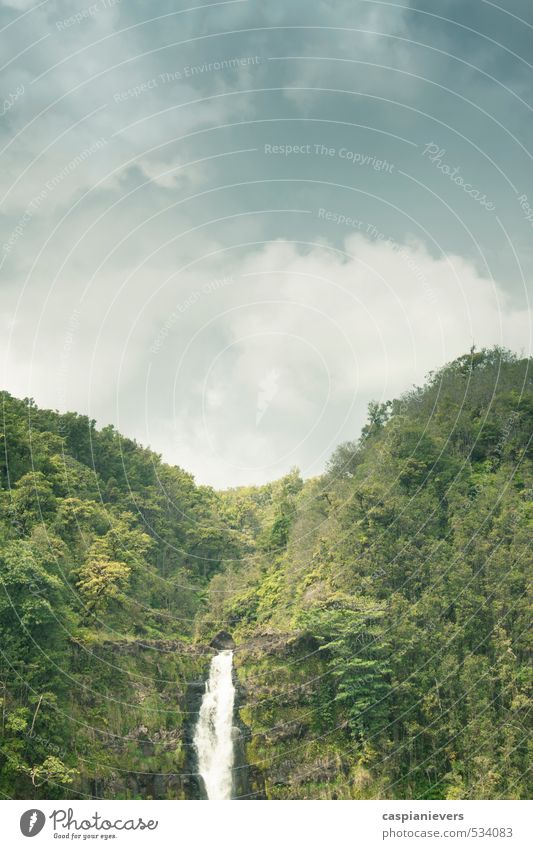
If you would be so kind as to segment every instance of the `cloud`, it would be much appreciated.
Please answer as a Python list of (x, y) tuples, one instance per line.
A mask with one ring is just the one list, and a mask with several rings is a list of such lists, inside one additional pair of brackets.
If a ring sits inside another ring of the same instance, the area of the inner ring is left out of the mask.
[[(10, 62), (4, 72), (4, 108), (0, 178), (2, 241), (2, 345), (7, 359), (2, 385), (19, 395), (33, 394), (39, 404), (89, 411), (103, 424), (111, 421), (216, 486), (265, 480), (298, 463), (306, 474), (316, 473), (338, 441), (357, 436), (370, 398), (388, 399), (471, 346), (500, 343), (528, 350), (530, 321), (525, 294), (532, 271), (531, 230), (515, 197), (523, 193), (533, 198), (526, 148), (532, 135), (528, 111), (505, 86), (527, 99), (529, 69), (490, 38), (527, 57), (527, 27), (487, 3), (482, 23), (485, 39), (470, 30), (478, 27), (467, 4), (447, 0), (438, 11), (465, 26), (451, 25), (402, 3), (384, 5), (346, 0), (243, 2), (184, 11), (168, 0), (95, 3), (96, 11), (62, 26), (74, 14), (70, 3), (41, 4), (8, 30)], [(420, 154), (430, 140), (446, 150), (446, 160), (495, 201), (497, 214), (492, 216)], [(392, 163), (391, 173), (349, 163), (341, 149)], [(319, 214), (323, 206), (361, 220), (353, 232)], [(309, 156), (265, 155), (266, 144), (309, 147)], [(260, 61), (234, 67), (230, 58), (258, 56)], [(2, 24), (17, 17), (3, 3)], [(359, 97), (319, 89), (360, 90)], [(518, 14), (528, 14), (523, 2), (514, 4)], [(316, 155), (315, 144), (335, 152)], [(500, 221), (514, 241), (508, 245)]]
[[(188, 370), (195, 356), (183, 363), (174, 385), (178, 395), (189, 399), (186, 415), (181, 416), (177, 406), (176, 431), (180, 433), (184, 464), (193, 467), (202, 480), (218, 484), (259, 482), (280, 475), (292, 464), (300, 465), (306, 475), (318, 472), (334, 446), (341, 440), (356, 437), (363, 422), (368, 401), (390, 399), (423, 380), (426, 373), (468, 350), (474, 341), (478, 348), (498, 344), (530, 352), (531, 313), (512, 306), (502, 287), (479, 274), (474, 267), (459, 256), (434, 259), (421, 244), (400, 245), (372, 241), (360, 234), (347, 239), (344, 255), (320, 246), (306, 253), (280, 241), (245, 259), (237, 275), (247, 282), (247, 298), (230, 313), (212, 321), (220, 340), (207, 359)], [(275, 389), (259, 418), (257, 403), (275, 373)], [(209, 404), (209, 395), (216, 391), (216, 404)], [(197, 344), (204, 345), (201, 332)]]
[[(75, 343), (65, 355), (65, 316), (57, 316), (57, 344), (50, 346), (49, 336), (39, 339), (30, 361), (20, 349), (9, 367), (7, 385), (19, 394), (34, 394), (40, 402), (88, 410), (104, 424), (112, 410), (115, 423), (124, 431), (161, 450), (165, 458), (193, 471), (200, 481), (219, 486), (261, 482), (282, 475), (291, 465), (299, 465), (306, 476), (319, 472), (337, 443), (358, 436), (369, 400), (386, 400), (421, 382), (428, 371), (476, 346), (499, 344), (530, 353), (531, 313), (512, 305), (502, 286), (478, 273), (474, 266), (459, 256), (433, 258), (420, 242), (400, 244), (356, 234), (347, 237), (343, 253), (324, 244), (305, 250), (282, 239), (237, 258), (228, 256), (223, 269), (219, 261), (179, 276), (179, 295), (175, 285), (162, 289), (156, 300), (146, 278), (133, 279), (110, 307), (116, 284), (103, 283), (86, 305), (75, 330)], [(217, 270), (232, 270), (229, 278), (212, 277)], [(44, 316), (50, 333), (52, 315)]]
[(35, 5), (35, 0), (4, 0), (0, 4), (2, 6), (13, 9), (23, 11), (29, 9)]

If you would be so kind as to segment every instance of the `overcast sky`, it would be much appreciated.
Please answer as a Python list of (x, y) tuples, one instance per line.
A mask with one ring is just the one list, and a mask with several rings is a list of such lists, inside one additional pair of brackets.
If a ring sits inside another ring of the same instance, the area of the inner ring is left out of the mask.
[(533, 10), (530, 0), (421, 0), (400, 3), (369, 0), (231, 0), (209, 3), (133, 0), (0, 2), (3, 71), (0, 95), (0, 239), (2, 388), (45, 406), (88, 413), (102, 425), (110, 423), (195, 474), (198, 481), (221, 487), (271, 480), (298, 465), (306, 477), (318, 473), (338, 442), (358, 436), (369, 400), (392, 398), (471, 346), (502, 344), (530, 354), (531, 313), (528, 299), (533, 272)]

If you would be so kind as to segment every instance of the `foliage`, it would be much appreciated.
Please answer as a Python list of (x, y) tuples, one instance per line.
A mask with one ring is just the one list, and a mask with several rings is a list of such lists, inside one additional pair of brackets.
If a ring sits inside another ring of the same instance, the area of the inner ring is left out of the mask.
[[(336, 449), (324, 475), (304, 482), (296, 469), (277, 482), (219, 492), (196, 485), (192, 476), (108, 427), (98, 430), (92, 420), (74, 413), (60, 414), (0, 392), (3, 411), (0, 439), (0, 690), (1, 705), (0, 792), (18, 798), (162, 795), (175, 798), (188, 795), (188, 684), (206, 674), (203, 647), (222, 628), (230, 630), (240, 647), (235, 658), (246, 699), (241, 716), (248, 726), (250, 773), (271, 798), (528, 798), (528, 733), (531, 699), (529, 652), (531, 538), (533, 523), (533, 414), (532, 363), (497, 348), (466, 354), (430, 376), (425, 384), (386, 404), (372, 404), (360, 437)], [(154, 776), (169, 774), (163, 786)]]

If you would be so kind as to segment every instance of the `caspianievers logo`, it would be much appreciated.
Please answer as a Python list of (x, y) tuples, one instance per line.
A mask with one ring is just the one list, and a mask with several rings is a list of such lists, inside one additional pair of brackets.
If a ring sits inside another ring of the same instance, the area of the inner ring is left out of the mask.
[(27, 837), (33, 837), (40, 833), (44, 826), (46, 821), (45, 813), (37, 809), (30, 809), (23, 813), (20, 819), (20, 829), (23, 835)]

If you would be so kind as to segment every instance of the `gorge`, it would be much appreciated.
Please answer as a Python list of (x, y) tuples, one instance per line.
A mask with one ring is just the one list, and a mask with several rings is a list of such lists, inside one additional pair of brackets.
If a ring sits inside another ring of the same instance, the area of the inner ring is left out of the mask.
[(41, 409), (31, 400), (0, 393), (3, 417), (0, 433), (0, 793), (19, 799), (145, 798), (388, 799), (527, 798), (530, 793), (527, 740), (531, 699), (528, 671), (533, 509), (533, 394), (531, 360), (497, 348), (463, 355), (396, 400), (369, 405), (368, 421), (357, 438), (336, 448), (323, 474), (304, 480), (296, 468), (274, 483), (219, 491), (197, 485), (191, 475), (107, 426), (99, 430), (87, 416)]

